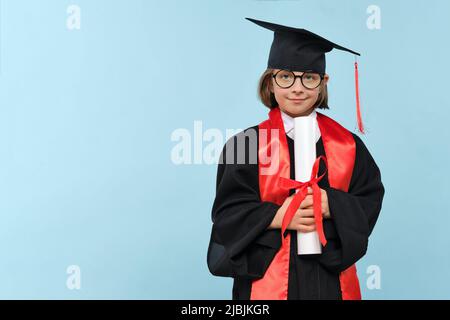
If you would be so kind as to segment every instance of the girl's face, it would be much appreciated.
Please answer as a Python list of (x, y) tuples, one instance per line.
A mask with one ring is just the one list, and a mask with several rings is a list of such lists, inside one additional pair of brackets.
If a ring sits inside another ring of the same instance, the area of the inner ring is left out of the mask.
[[(329, 77), (326, 73), (321, 85), (314, 89), (309, 89), (303, 86), (300, 78), (296, 78), (294, 84), (288, 88), (283, 88), (278, 85), (272, 76), (272, 83), (271, 90), (274, 94), (280, 108), (280, 110), (292, 117), (304, 116), (308, 115), (313, 111), (313, 107), (318, 100), (319, 92), (328, 81)], [(302, 75), (304, 72), (294, 72), (295, 75)], [(280, 69), (274, 69), (273, 74), (277, 73)]]

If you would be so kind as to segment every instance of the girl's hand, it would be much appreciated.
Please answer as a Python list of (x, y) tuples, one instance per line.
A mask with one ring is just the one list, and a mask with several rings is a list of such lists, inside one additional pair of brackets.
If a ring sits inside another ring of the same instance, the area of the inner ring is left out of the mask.
[(294, 196), (295, 195), (290, 195), (292, 196), (287, 197), (284, 202), (283, 204), (278, 210), (274, 218), (268, 228), (269, 229), (281, 229), (281, 227), (283, 219), (288, 207), (290, 204)]
[[(287, 228), (291, 230), (297, 230), (301, 232), (311, 232), (316, 230), (313, 208), (313, 201), (312, 188), (308, 188), (308, 193), (307, 195), (300, 205), (300, 207), (297, 211)], [(288, 207), (294, 196), (293, 195), (286, 198), (282, 206), (278, 210), (269, 228), (272, 229), (277, 228), (281, 228), (282, 221)], [(325, 219), (330, 218), (330, 215), (327, 195), (325, 190), (321, 189), (322, 211), (323, 216)]]
[[(324, 219), (330, 219), (331, 217), (331, 215), (329, 209), (329, 205), (328, 200), (327, 193), (324, 189), (320, 189), (321, 193), (321, 202), (322, 214)], [(309, 197), (312, 199), (312, 188), (309, 188), (308, 186), (308, 194), (304, 201)], [(313, 208), (313, 204), (312, 200), (308, 202), (308, 206), (307, 207), (308, 209), (312, 209)]]
[(314, 216), (313, 209), (308, 207), (308, 204), (311, 203), (312, 205), (312, 197), (308, 198), (308, 195), (301, 204), (299, 208), (287, 228), (291, 230), (296, 230), (304, 233), (311, 232), (316, 230), (316, 226)]

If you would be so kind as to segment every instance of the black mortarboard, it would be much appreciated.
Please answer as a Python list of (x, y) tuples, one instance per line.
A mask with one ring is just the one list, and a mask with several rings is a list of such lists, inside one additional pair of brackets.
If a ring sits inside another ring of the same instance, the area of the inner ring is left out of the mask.
[(303, 29), (294, 28), (258, 20), (247, 18), (246, 19), (264, 28), (274, 31), (274, 37), (271, 48), (268, 61), (268, 68), (281, 69), (285, 69), (293, 71), (312, 71), (320, 73), (325, 73), (326, 62), (325, 61), (325, 53), (330, 51), (334, 48), (352, 53), (356, 55), (361, 54), (333, 43), (326, 39), (307, 30)]
[[(322, 37), (307, 30), (280, 25), (250, 18), (246, 19), (264, 28), (274, 31), (274, 36), (270, 51), (268, 62), (268, 68), (279, 69), (285, 69), (293, 71), (311, 71), (324, 74), (326, 69), (326, 64), (325, 53), (335, 49), (346, 51), (358, 56), (361, 54), (336, 44)], [(364, 133), (361, 116), (359, 102), (358, 75), (357, 62), (355, 62), (355, 72), (357, 107), (358, 128), (360, 132)]]

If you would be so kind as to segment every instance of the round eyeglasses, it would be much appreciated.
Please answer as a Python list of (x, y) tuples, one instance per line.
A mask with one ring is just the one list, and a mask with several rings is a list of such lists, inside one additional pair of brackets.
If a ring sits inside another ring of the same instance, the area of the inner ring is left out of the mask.
[(285, 89), (290, 87), (294, 84), (297, 77), (300, 78), (302, 84), (305, 88), (310, 89), (314, 89), (319, 87), (324, 77), (324, 75), (318, 73), (310, 72), (305, 72), (300, 75), (295, 75), (292, 71), (286, 70), (280, 70), (272, 75), (276, 82), (278, 86)]

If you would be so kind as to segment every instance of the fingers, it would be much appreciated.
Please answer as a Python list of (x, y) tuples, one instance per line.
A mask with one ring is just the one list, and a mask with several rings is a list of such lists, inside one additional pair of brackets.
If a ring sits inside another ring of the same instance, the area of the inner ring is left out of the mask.
[[(310, 193), (308, 190), (308, 193), (300, 205), (300, 208), (305, 208), (313, 205), (313, 197), (312, 190)], [(326, 203), (328, 201), (326, 191), (322, 189), (321, 190), (321, 200), (322, 204)]]
[[(327, 195), (326, 191), (324, 189), (320, 189), (321, 193), (322, 198), (323, 197), (326, 197)], [(308, 187), (307, 190), (307, 195), (312, 195), (313, 193), (313, 191), (311, 187)]]
[[(321, 212), (322, 214), (328, 211), (326, 207), (326, 203), (322, 202), (321, 208)], [(304, 208), (304, 210), (314, 210), (314, 208), (311, 204), (311, 206)]]
[(287, 229), (300, 231), (301, 232), (311, 232), (316, 230), (315, 220), (313, 216), (313, 210), (298, 210), (296, 214), (287, 228)]
[(300, 225), (298, 229), (298, 231), (306, 233), (315, 231), (316, 230), (316, 226), (314, 225), (308, 226), (304, 225)]
[[(300, 206), (291, 222), (287, 228), (293, 230), (295, 230), (306, 233), (315, 231), (316, 229), (315, 221), (314, 217), (313, 200), (313, 192), (311, 187), (308, 187), (307, 194), (305, 198), (300, 205)], [(322, 215), (327, 211), (326, 209), (328, 201), (327, 198), (326, 191), (320, 188), (321, 194), (321, 199)], [(289, 197), (290, 199), (293, 195)]]
[(311, 195), (307, 195), (300, 205), (300, 209), (305, 208), (306, 208), (313, 205), (313, 196)]
[[(312, 190), (309, 186), (308, 188), (308, 194), (305, 198), (300, 205), (300, 208), (303, 209), (308, 209), (313, 208), (313, 199)], [(327, 194), (325, 190), (321, 189), (321, 201), (322, 213), (323, 213), (327, 212), (328, 202)], [(311, 192), (309, 192), (310, 188), (311, 190)]]
[(302, 218), (298, 218), (300, 219), (298, 220), (301, 225), (305, 225), (307, 226), (314, 225), (315, 223), (315, 219), (312, 217), (300, 217)]
[(311, 232), (316, 230), (316, 226), (313, 220), (312, 224), (311, 221), (307, 220), (302, 220), (301, 222), (299, 221), (292, 221), (287, 228), (287, 229), (292, 230), (296, 230), (302, 232)]
[[(328, 211), (326, 205), (328, 204), (326, 203), (322, 202), (321, 208), (321, 212), (322, 214), (327, 212)], [(313, 205), (312, 205), (310, 206), (309, 206), (303, 209), (312, 209), (313, 211)]]
[(287, 206), (289, 206), (289, 205), (293, 199), (294, 197), (294, 195), (290, 195), (292, 196), (287, 197), (284, 202), (283, 204)]
[(306, 209), (299, 209), (296, 214), (301, 218), (315, 217), (314, 216), (314, 212), (313, 208), (310, 208)]

